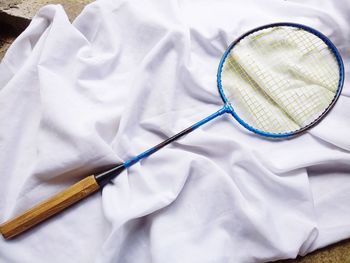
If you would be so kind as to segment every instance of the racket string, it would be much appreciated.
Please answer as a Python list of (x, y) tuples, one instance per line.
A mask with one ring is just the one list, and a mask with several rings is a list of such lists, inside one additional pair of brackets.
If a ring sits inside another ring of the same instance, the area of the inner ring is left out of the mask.
[(285, 26), (258, 31), (244, 38), (232, 49), (225, 62), (222, 75), (223, 87), (228, 90), (228, 96), (238, 114), (254, 127), (267, 132), (282, 133), (288, 131), (295, 131), (307, 125), (324, 112), (334, 97), (339, 79), (339, 68), (335, 57), (326, 44), (316, 36), (304, 30)]

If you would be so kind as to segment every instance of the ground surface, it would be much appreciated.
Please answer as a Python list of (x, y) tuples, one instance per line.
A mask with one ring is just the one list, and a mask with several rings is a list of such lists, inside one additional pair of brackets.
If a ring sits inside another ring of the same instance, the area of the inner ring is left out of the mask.
[[(0, 0), (0, 61), (8, 48), (21, 31), (29, 24), (30, 20), (41, 6), (48, 4), (62, 4), (66, 11), (71, 21), (79, 14), (86, 4), (93, 1), (91, 0), (13, 0)], [(307, 256), (293, 260), (278, 261), (278, 263), (350, 263), (350, 239), (328, 247), (315, 252)]]

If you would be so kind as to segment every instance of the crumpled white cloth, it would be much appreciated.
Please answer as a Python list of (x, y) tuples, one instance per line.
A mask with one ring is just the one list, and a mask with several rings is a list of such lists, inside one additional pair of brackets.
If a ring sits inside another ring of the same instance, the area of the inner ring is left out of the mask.
[(222, 105), (216, 86), (216, 70), (222, 53), (233, 40), (246, 31), (267, 23), (286, 21), (302, 23), (320, 30), (334, 42), (343, 56), (346, 72), (344, 90), (334, 109), (320, 124), (303, 135), (289, 140), (272, 141), (256, 136), (239, 125), (228, 115), (220, 117), (127, 170), (97, 194), (14, 240), (0, 239), (0, 262), (135, 262), (139, 263), (188, 262), (259, 262), (296, 257), (350, 236), (350, 127), (349, 118), (350, 104), (349, 75), (350, 1), (298, 1), (256, 0), (234, 1), (171, 1), (101, 0), (88, 5), (71, 25), (60, 5), (46, 6), (39, 11), (28, 28), (21, 34), (8, 51), (0, 66), (0, 222), (6, 220), (106, 165), (125, 160), (156, 144), (219, 109)]

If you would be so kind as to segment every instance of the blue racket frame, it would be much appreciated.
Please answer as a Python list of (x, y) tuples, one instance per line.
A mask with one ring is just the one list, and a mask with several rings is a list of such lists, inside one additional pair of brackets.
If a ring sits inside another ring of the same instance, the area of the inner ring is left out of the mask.
[[(221, 109), (184, 130), (167, 139), (155, 146), (117, 165), (111, 169), (96, 175), (95, 178), (98, 183), (101, 187), (120, 174), (123, 170), (128, 168), (159, 150), (172, 142), (189, 133), (213, 119), (226, 113), (230, 113), (242, 126), (258, 135), (273, 138), (283, 138), (297, 135), (310, 128), (319, 122), (330, 110), (334, 105), (341, 93), (344, 81), (344, 67), (342, 59), (339, 52), (333, 43), (324, 35), (315, 29), (299, 24), (285, 22), (287, 23), (275, 23), (262, 26), (249, 31), (241, 36), (230, 45), (224, 53), (219, 64), (217, 75), (217, 84), (219, 92), (223, 100), (224, 105)], [(278, 26), (287, 26), (299, 28), (309, 32), (320, 38), (334, 53), (339, 66), (340, 76), (336, 94), (329, 106), (321, 115), (309, 125), (294, 132), (284, 133), (270, 133), (259, 130), (251, 126), (238, 116), (233, 107), (226, 96), (223, 89), (221, 81), (221, 76), (224, 62), (232, 49), (238, 43), (245, 37), (250, 34), (263, 29)]]
[[(226, 50), (222, 57), (218, 67), (217, 78), (217, 85), (221, 96), (226, 106), (229, 110), (231, 114), (242, 126), (251, 131), (259, 135), (272, 138), (280, 138), (294, 136), (301, 133), (315, 125), (324, 118), (327, 113), (331, 110), (338, 99), (341, 93), (343, 87), (344, 81), (344, 65), (340, 53), (336, 47), (325, 35), (318, 31), (310, 27), (301, 24), (285, 22), (269, 24), (255, 28), (249, 31), (242, 35), (232, 43), (230, 45)], [(253, 127), (247, 123), (241, 118), (237, 114), (234, 109), (234, 105), (231, 104), (225, 94), (222, 85), (221, 78), (223, 66), (227, 57), (233, 48), (244, 38), (249, 35), (253, 33), (264, 29), (279, 26), (286, 26), (298, 28), (302, 29), (311, 33), (315, 35), (321, 39), (333, 52), (335, 56), (338, 63), (339, 69), (339, 81), (335, 96), (330, 104), (322, 114), (316, 119), (308, 125), (298, 130), (292, 132), (286, 133), (271, 133), (259, 130)]]

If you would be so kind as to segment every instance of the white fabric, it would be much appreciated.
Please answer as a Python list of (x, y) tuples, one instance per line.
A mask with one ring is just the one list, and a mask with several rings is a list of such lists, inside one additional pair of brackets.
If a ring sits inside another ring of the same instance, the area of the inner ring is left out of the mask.
[(230, 115), (222, 116), (128, 170), (97, 194), (11, 242), (0, 238), (0, 262), (138, 262), (182, 262), (257, 262), (296, 257), (350, 236), (350, 126), (349, 122), (350, 100), (349, 80), (350, 1), (298, 1), (256, 0), (234, 1), (170, 1), (102, 0), (89, 4), (71, 25), (60, 5), (42, 7), (25, 32), (21, 34), (8, 51), (0, 66), (0, 212), (0, 222), (9, 218), (103, 166), (124, 160), (148, 148), (219, 109), (223, 105), (216, 88), (216, 71), (220, 57), (230, 42), (251, 28), (272, 22), (287, 21), (298, 22), (314, 27), (330, 37), (342, 53), (347, 73), (343, 94), (332, 111), (319, 125), (303, 135), (290, 140), (272, 141), (258, 137), (237, 124)]

